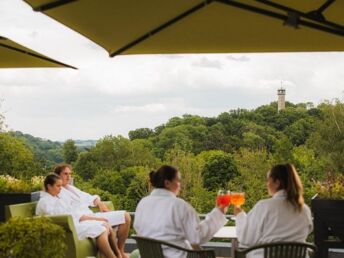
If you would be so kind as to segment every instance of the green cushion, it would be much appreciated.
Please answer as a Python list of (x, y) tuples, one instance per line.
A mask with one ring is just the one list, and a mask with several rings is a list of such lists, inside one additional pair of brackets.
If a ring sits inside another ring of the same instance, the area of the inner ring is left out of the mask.
[(37, 203), (38, 202), (28, 202), (30, 203), (26, 203), (11, 205), (6, 206), (5, 214), (6, 220), (12, 217), (30, 217), (35, 216), (35, 211)]
[(136, 249), (132, 252), (131, 253), (129, 258), (139, 258), (140, 254), (138, 249)]

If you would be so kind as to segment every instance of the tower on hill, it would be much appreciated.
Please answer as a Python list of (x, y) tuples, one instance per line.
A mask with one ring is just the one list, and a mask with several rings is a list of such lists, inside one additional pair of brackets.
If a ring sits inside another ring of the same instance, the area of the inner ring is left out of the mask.
[(285, 109), (285, 99), (286, 91), (285, 89), (281, 87), (282, 88), (278, 89), (277, 93), (278, 97), (278, 112), (280, 112), (280, 111)]

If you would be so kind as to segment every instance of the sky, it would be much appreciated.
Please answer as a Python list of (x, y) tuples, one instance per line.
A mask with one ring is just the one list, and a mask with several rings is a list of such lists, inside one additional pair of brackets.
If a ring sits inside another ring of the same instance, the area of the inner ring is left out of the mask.
[(62, 141), (69, 139), (99, 139), (107, 135), (122, 135), (127, 137), (129, 131), (144, 127), (153, 128), (167, 122), (171, 117), (186, 114), (205, 116), (216, 116), (231, 109), (242, 108), (253, 109), (277, 100), (277, 90), (282, 84), (286, 91), (286, 100), (294, 103), (305, 102), (312, 102), (316, 105), (323, 101), (343, 97), (344, 85), (344, 53), (337, 52), (325, 53), (290, 53), (186, 55), (145, 55), (109, 57), (106, 51), (91, 41), (61, 24), (42, 14), (32, 11), (31, 7), (21, 0), (0, 0), (0, 36), (4, 36), (43, 54), (62, 62), (78, 67), (78, 70), (60, 68), (10, 69), (0, 69), (0, 112), (4, 114), (8, 130), (16, 130), (46, 139)]

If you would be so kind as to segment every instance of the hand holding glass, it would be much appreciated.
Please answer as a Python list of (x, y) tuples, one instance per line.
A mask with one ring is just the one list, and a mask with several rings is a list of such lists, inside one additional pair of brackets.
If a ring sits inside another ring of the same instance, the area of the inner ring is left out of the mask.
[(216, 200), (217, 206), (223, 207), (228, 206), (230, 205), (231, 199), (230, 191), (228, 190), (219, 190)]
[(231, 204), (233, 204), (235, 206), (240, 206), (244, 204), (245, 202), (245, 193), (243, 192), (232, 192), (231, 195)]

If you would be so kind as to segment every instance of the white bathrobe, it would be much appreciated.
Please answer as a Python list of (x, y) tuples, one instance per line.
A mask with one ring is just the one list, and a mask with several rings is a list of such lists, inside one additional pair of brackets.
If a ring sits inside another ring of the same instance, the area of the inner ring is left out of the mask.
[(62, 187), (59, 197), (65, 201), (73, 207), (75, 213), (82, 215), (91, 215), (106, 218), (111, 226), (121, 225), (125, 223), (125, 210), (118, 211), (100, 212), (94, 213), (88, 206), (94, 206), (94, 200), (101, 197), (97, 195), (91, 195), (71, 185), (66, 185), (68, 186)]
[[(186, 248), (191, 248), (191, 244), (195, 244), (199, 245), (209, 241), (218, 230), (228, 222), (225, 216), (218, 208), (213, 209), (207, 216), (205, 220), (201, 221), (200, 220), (197, 213), (193, 207), (183, 200), (177, 197), (170, 191), (163, 189), (154, 189), (150, 195), (142, 199), (137, 206), (135, 214), (134, 227), (138, 235), (166, 241), (180, 246)], [(164, 248), (164, 254), (166, 258), (182, 258), (186, 257), (185, 253), (172, 248)]]
[(36, 215), (70, 215), (72, 216), (76, 231), (79, 239), (81, 240), (89, 237), (91, 238), (95, 238), (102, 234), (107, 229), (103, 226), (104, 222), (100, 221), (89, 220), (80, 222), (80, 217), (84, 214), (75, 213), (73, 207), (63, 200), (61, 198), (53, 196), (46, 192), (41, 192), (40, 198), (36, 207)]
[[(286, 193), (283, 189), (274, 194), (272, 198), (259, 201), (247, 215), (243, 211), (236, 216), (236, 228), (239, 245), (243, 247), (249, 247), (254, 245), (272, 242), (287, 241), (305, 242), (308, 235), (313, 229), (311, 214), (309, 207), (305, 204), (301, 212), (296, 211), (292, 205), (286, 201)], [(251, 252), (248, 258), (258, 258), (263, 257), (262, 251), (258, 251), (254, 252)]]

